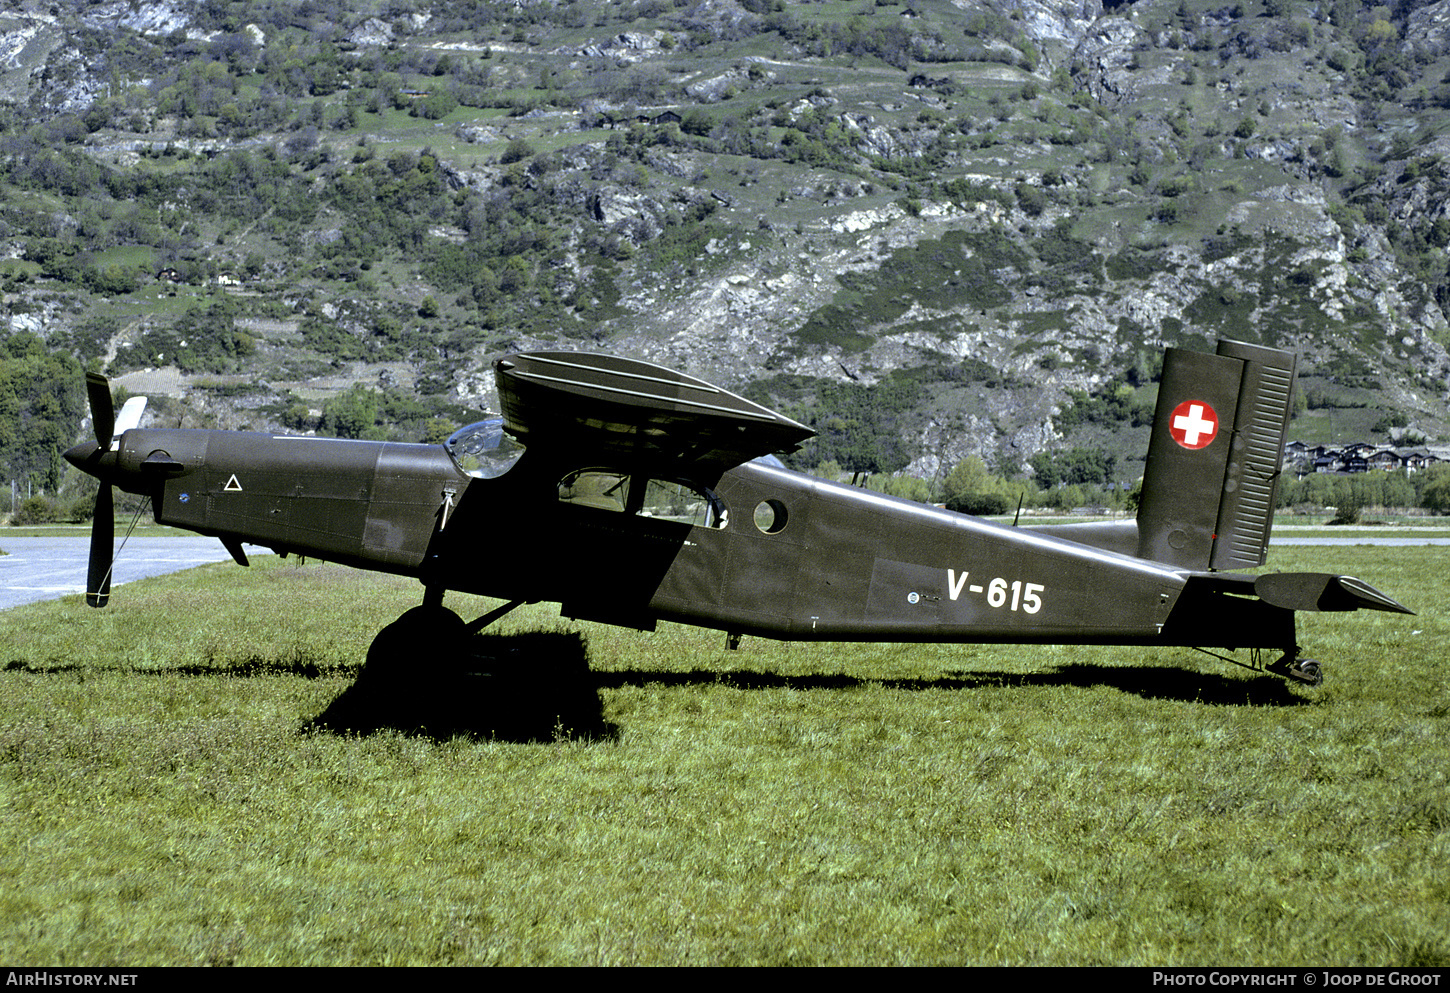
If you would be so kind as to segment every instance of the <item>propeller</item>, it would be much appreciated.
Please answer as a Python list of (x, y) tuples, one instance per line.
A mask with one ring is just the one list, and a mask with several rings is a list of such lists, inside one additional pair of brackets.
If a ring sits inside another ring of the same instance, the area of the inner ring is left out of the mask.
[(67, 460), (98, 479), (100, 483), (95, 504), (87, 570), (86, 601), (90, 607), (105, 607), (109, 601), (114, 539), (114, 502), (111, 477), (115, 459), (111, 454), (125, 431), (138, 426), (146, 404), (145, 397), (132, 397), (123, 405), (120, 417), (116, 416), (109, 381), (98, 373), (87, 373), (86, 386), (96, 441), (77, 446), (66, 453)]
[(114, 533), (114, 506), (112, 488), (109, 482), (102, 480), (99, 487), (94, 511), (87, 572), (86, 601), (90, 607), (105, 607), (109, 601)]
[[(114, 531), (114, 501), (110, 481), (101, 477), (95, 504), (87, 570), (86, 601), (89, 606), (99, 608), (107, 605), (109, 598)], [(115, 426), (114, 404), (109, 384), (105, 377), (89, 372), (86, 377), (87, 392), (97, 445), (96, 460), (109, 449)]]

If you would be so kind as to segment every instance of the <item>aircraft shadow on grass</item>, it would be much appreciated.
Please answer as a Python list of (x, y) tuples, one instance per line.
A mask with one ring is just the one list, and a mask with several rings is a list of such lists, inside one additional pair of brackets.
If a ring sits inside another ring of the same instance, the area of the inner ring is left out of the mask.
[(517, 634), (475, 634), (450, 648), (443, 643), (418, 643), (405, 653), (395, 641), (405, 633), (389, 626), (375, 639), (356, 681), (305, 727), (309, 730), (362, 734), (393, 730), (442, 740), (461, 735), (520, 743), (572, 740), (612, 740), (618, 736), (618, 727), (604, 719), (598, 681), (590, 670), (585, 639), (577, 632), (529, 632)]
[[(461, 735), (516, 743), (616, 740), (620, 729), (604, 717), (600, 690), (647, 686), (690, 687), (722, 686), (747, 692), (777, 689), (843, 691), (873, 687), (911, 692), (1043, 687), (1090, 688), (1104, 686), (1146, 699), (1213, 705), (1300, 706), (1313, 701), (1294, 693), (1289, 683), (1268, 674), (1245, 680), (1169, 666), (1114, 666), (1074, 663), (1035, 673), (977, 670), (924, 679), (865, 678), (843, 674), (788, 675), (754, 670), (697, 669), (677, 672), (631, 669), (596, 672), (590, 669), (587, 642), (578, 632), (541, 631), (512, 634), (475, 634), (466, 639), (463, 650), (446, 651), (439, 642), (411, 644), (412, 653), (400, 653), (395, 631), (385, 628), (370, 648), (367, 661), (353, 683), (302, 729), (311, 732), (366, 735), (392, 731), (444, 740)], [(247, 677), (292, 674), (309, 680), (344, 672), (303, 661), (258, 659), (228, 666), (186, 666), (137, 674)], [(82, 671), (80, 664), (38, 666), (12, 661), (3, 670), (53, 674)]]
[(362, 735), (391, 730), (441, 739), (464, 735), (521, 743), (566, 740), (614, 740), (620, 729), (604, 717), (600, 690), (633, 686), (701, 687), (719, 685), (748, 692), (781, 688), (800, 690), (849, 690), (874, 686), (907, 691), (987, 689), (997, 687), (1108, 687), (1146, 699), (1222, 705), (1295, 706), (1309, 702), (1280, 679), (1267, 674), (1246, 681), (1169, 666), (1111, 666), (1075, 663), (1036, 673), (973, 671), (926, 679), (864, 678), (842, 674), (785, 675), (761, 671), (697, 669), (679, 672), (641, 670), (591, 671), (586, 639), (576, 632), (537, 632), (470, 635), (451, 650), (441, 643), (413, 644), (407, 653), (396, 641), (407, 632), (385, 629), (375, 640), (357, 680), (306, 726), (311, 730)]
[(1244, 682), (1214, 674), (1198, 674), (1173, 666), (1129, 667), (1070, 664), (1049, 671), (1029, 673), (980, 670), (927, 679), (864, 678), (840, 674), (786, 675), (747, 670), (720, 671), (699, 669), (675, 673), (633, 670), (598, 673), (595, 677), (599, 688), (653, 685), (679, 686), (720, 684), (744, 690), (759, 690), (771, 688), (845, 690), (874, 686), (905, 691), (966, 690), (1000, 687), (1086, 687), (1105, 686), (1146, 699), (1209, 704), (1266, 706), (1299, 706), (1312, 701), (1294, 694), (1287, 683), (1267, 673)]

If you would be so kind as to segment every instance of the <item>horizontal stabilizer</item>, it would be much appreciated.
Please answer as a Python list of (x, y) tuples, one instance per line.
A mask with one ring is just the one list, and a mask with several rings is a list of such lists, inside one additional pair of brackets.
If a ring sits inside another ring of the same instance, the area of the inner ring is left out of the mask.
[(1362, 608), (1409, 614), (1413, 612), (1382, 592), (1354, 577), (1312, 573), (1273, 573), (1257, 577), (1254, 582), (1254, 592), (1263, 600), (1272, 605), (1299, 611), (1348, 611)]

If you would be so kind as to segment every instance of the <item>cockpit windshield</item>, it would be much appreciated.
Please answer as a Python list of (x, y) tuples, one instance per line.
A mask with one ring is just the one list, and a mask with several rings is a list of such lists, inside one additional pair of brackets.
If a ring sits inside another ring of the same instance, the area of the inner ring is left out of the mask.
[(523, 453), (525, 448), (504, 431), (501, 417), (473, 423), (454, 432), (443, 444), (458, 470), (476, 478), (491, 479), (501, 476), (515, 464)]

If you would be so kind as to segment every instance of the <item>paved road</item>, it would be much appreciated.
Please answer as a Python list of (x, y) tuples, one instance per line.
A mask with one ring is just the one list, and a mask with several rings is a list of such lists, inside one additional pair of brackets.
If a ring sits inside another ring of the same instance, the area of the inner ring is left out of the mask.
[(1443, 545), (1450, 545), (1450, 538), (1429, 536), (1382, 536), (1377, 535), (1354, 537), (1271, 537), (1270, 547), (1283, 546), (1343, 546), (1366, 545), (1386, 547)]
[[(32, 602), (85, 592), (89, 538), (77, 536), (9, 537), (0, 531), (0, 547), (10, 554), (0, 556), (0, 610)], [(136, 579), (168, 573), (207, 563), (229, 560), (230, 556), (218, 539), (199, 537), (131, 537), (114, 566), (113, 587)], [(249, 554), (266, 550), (248, 548)]]

